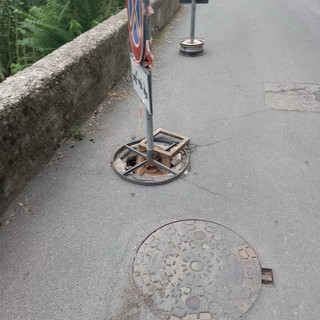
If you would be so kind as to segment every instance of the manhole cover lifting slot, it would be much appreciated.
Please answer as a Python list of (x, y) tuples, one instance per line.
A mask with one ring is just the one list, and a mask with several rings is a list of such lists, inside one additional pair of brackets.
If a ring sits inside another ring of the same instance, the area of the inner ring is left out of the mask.
[(274, 279), (273, 270), (269, 268), (261, 268), (262, 278), (262, 284), (266, 285), (270, 285), (273, 286), (274, 284)]

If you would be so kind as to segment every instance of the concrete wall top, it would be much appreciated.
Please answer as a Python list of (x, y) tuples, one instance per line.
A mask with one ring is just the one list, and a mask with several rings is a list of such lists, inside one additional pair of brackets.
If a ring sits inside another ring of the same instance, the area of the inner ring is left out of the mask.
[[(114, 84), (121, 76), (129, 66), (129, 54), (130, 50), (127, 27), (127, 16), (126, 9), (66, 44), (26, 69), (0, 83), (0, 214), (14, 194), (22, 189), (30, 178), (34, 176), (52, 156), (57, 145), (70, 131), (71, 127), (88, 117), (96, 108)], [(151, 2), (155, 12), (152, 18), (153, 30), (160, 30), (170, 21), (179, 7), (179, 0), (155, 0)]]

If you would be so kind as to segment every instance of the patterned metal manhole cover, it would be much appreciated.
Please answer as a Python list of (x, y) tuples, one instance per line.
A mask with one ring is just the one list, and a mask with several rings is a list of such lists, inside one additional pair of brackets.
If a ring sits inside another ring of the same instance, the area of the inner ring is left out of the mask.
[(184, 220), (165, 225), (154, 232), (142, 243), (135, 256), (133, 264), (133, 277), (137, 289), (147, 307), (160, 319), (179, 320), (237, 320), (243, 317), (254, 305), (260, 294), (262, 282), (261, 267), (258, 259), (254, 251), (248, 243), (236, 233), (227, 228), (209, 221), (195, 220)]

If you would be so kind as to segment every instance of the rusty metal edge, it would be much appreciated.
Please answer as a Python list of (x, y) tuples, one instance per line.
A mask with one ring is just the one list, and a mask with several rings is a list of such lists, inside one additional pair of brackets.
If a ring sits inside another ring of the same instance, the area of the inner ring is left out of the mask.
[(128, 143), (117, 150), (113, 158), (112, 166), (115, 172), (123, 179), (129, 182), (134, 184), (148, 186), (152, 186), (163, 185), (173, 181), (180, 177), (190, 166), (190, 152), (187, 148), (183, 148), (187, 155), (188, 161), (186, 166), (181, 172), (177, 173), (177, 175), (168, 176), (168, 178), (167, 179), (163, 178), (163, 180), (153, 181), (141, 181), (130, 178), (130, 176), (125, 176), (116, 170), (113, 164), (116, 159), (118, 154), (123, 151), (126, 147), (127, 144), (129, 146), (140, 143), (143, 139), (139, 139), (141, 140), (136, 140), (129, 143)]

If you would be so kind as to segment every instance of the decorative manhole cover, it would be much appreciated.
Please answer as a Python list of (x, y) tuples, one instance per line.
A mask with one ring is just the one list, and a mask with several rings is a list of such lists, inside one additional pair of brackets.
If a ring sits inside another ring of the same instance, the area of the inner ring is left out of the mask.
[(225, 227), (208, 221), (196, 220), (185, 220), (166, 225), (153, 232), (141, 245), (136, 254), (133, 265), (133, 276), (136, 287), (144, 302), (153, 313), (161, 319), (178, 320), (237, 320), (243, 317), (254, 305), (260, 294), (262, 282), (261, 266), (255, 252), (247, 242), (236, 233)]

